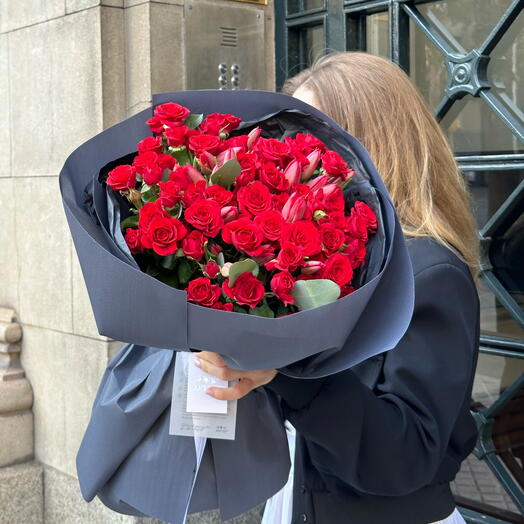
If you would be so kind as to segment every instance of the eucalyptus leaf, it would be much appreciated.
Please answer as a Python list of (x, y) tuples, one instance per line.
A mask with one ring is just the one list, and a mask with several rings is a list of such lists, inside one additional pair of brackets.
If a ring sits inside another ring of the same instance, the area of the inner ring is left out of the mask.
[(192, 272), (193, 274), (193, 269), (190, 263), (187, 259), (181, 259), (178, 265), (177, 271), (180, 284), (184, 285), (188, 283), (191, 278)]
[(254, 260), (250, 259), (246, 259), (241, 261), (233, 263), (229, 270), (229, 286), (232, 287), (240, 274), (247, 272), (252, 272), (257, 277), (259, 270), (259, 266)]
[(297, 280), (291, 293), (295, 300), (295, 305), (301, 310), (311, 309), (317, 307), (333, 302), (340, 296), (340, 288), (334, 281), (327, 279), (313, 279), (311, 280)]
[(186, 119), (184, 123), (184, 125), (191, 129), (194, 129), (200, 125), (200, 124), (203, 120), (203, 114), (190, 114)]
[(231, 185), (240, 174), (242, 170), (241, 166), (237, 159), (233, 158), (226, 162), (218, 169), (211, 175), (211, 184), (218, 184), (226, 188)]
[(132, 215), (124, 219), (121, 223), (121, 228), (124, 229), (131, 227), (135, 227), (138, 226), (139, 215)]
[(156, 200), (158, 196), (158, 194), (154, 186), (152, 187), (151, 187), (146, 191), (142, 193), (142, 200), (146, 202), (152, 202)]
[(141, 186), (140, 191), (142, 193), (144, 193), (150, 190), (151, 186), (145, 183)]

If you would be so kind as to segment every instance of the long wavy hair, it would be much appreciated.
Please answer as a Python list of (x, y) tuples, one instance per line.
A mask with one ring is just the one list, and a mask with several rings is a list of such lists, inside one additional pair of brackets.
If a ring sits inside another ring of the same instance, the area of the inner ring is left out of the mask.
[(478, 271), (478, 240), (468, 192), (463, 178), (456, 164), (451, 147), (423, 98), (408, 76), (395, 64), (385, 59), (362, 52), (335, 52), (319, 58), (312, 66), (286, 81), (283, 91), (293, 96), (298, 90), (306, 94), (316, 107), (331, 117), (365, 146), (376, 166), (395, 204), (404, 233), (408, 237), (430, 236), (452, 250), (467, 264), (475, 279)]

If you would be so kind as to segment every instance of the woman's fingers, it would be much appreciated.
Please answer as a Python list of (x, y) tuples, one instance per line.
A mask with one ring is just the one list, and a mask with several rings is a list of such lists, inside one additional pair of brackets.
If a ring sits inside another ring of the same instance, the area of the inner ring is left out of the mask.
[(252, 380), (248, 378), (241, 378), (237, 383), (230, 387), (226, 388), (208, 388), (207, 393), (217, 399), (222, 400), (237, 400), (243, 397), (249, 393), (255, 386)]
[(207, 351), (202, 351), (198, 353), (197, 354), (197, 358), (201, 359), (199, 360), (204, 360), (219, 367), (226, 367), (226, 365), (224, 361), (220, 355), (216, 353)]
[(245, 372), (234, 370), (229, 368), (224, 364), (220, 365), (216, 359), (210, 360), (200, 358), (200, 353), (199, 356), (195, 358), (194, 362), (196, 366), (203, 370), (203, 371), (223, 380), (235, 380), (241, 378)]

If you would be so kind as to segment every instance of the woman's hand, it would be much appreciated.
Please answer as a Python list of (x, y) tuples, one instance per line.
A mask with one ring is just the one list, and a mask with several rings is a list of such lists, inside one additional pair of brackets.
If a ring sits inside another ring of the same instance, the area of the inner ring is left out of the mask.
[(254, 389), (270, 382), (277, 374), (277, 370), (259, 370), (247, 371), (235, 370), (228, 367), (223, 360), (220, 355), (212, 352), (201, 351), (195, 359), (195, 365), (204, 371), (223, 380), (239, 380), (236, 384), (227, 388), (208, 388), (206, 393), (215, 398), (221, 400), (234, 400), (242, 398)]

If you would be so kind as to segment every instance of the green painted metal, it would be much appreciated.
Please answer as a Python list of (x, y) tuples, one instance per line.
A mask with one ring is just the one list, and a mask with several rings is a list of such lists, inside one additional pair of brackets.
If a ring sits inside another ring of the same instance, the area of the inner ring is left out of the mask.
[[(287, 14), (284, 0), (276, 0), (277, 82), (279, 88), (288, 75), (296, 74), (306, 63), (291, 63), (288, 56), (291, 40), (307, 25), (322, 23), (325, 28), (327, 52), (334, 49), (366, 50), (366, 17), (374, 13), (387, 11), (389, 15), (389, 39), (390, 59), (409, 73), (409, 34), (410, 19), (439, 53), (447, 70), (448, 80), (442, 99), (435, 109), (435, 116), (440, 122), (456, 101), (466, 96), (480, 98), (518, 140), (524, 144), (524, 123), (517, 112), (511, 111), (493, 91), (487, 73), (492, 52), (520, 15), (524, 5), (524, 0), (513, 0), (485, 39), (475, 49), (465, 49), (439, 20), (426, 20), (417, 7), (422, 4), (435, 2), (439, 0), (327, 0), (323, 9)], [(492, 263), (493, 249), (498, 249), (507, 230), (524, 211), (524, 182), (521, 182), (479, 232), (482, 253), (481, 266), (481, 277), (500, 303), (520, 326), (524, 328), (524, 311), (500, 280)], [(494, 453), (490, 439), (493, 410), (508, 400), (509, 391), (522, 385), (523, 375), (504, 393), (491, 409), (475, 414), (480, 434), (476, 453), (485, 460), (524, 515), (524, 496), (521, 489), (517, 487)], [(496, 171), (501, 178), (508, 172), (524, 168), (524, 154), (487, 154), (458, 155), (457, 162), (463, 172)], [(481, 353), (502, 357), (524, 358), (524, 331), (521, 337), (512, 338), (482, 334), (480, 349)], [(461, 512), (467, 522), (497, 524), (503, 521), (461, 507)], [(306, 42), (297, 40), (297, 45), (304, 46)]]

